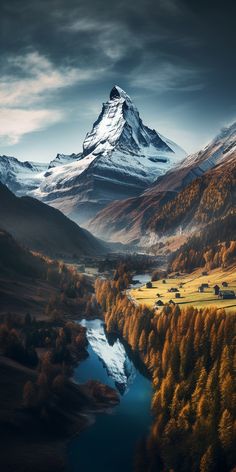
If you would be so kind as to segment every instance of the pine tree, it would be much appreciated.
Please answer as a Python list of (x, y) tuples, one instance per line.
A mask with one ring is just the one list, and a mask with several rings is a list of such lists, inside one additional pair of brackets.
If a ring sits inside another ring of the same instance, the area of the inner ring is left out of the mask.
[(200, 463), (200, 472), (214, 472), (215, 468), (214, 460), (213, 447), (210, 445), (202, 457)]
[(233, 419), (231, 415), (228, 410), (224, 410), (220, 421), (218, 430), (219, 432), (219, 436), (222, 446), (225, 451), (229, 450), (233, 444)]

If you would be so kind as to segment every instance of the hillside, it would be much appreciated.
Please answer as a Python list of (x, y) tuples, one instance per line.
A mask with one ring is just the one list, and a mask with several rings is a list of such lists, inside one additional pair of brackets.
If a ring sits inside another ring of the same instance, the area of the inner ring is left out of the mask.
[(187, 241), (187, 242), (180, 246), (178, 250), (171, 255), (170, 265), (172, 270), (181, 270), (189, 272), (198, 267), (204, 267), (207, 269), (212, 269), (218, 267), (226, 267), (231, 264), (236, 265), (236, 235), (235, 231), (236, 223), (236, 212), (234, 208), (226, 217), (218, 219), (207, 225), (200, 231), (196, 231)]
[(53, 257), (70, 257), (84, 255), (91, 255), (105, 253), (106, 251), (105, 245), (94, 237), (87, 231), (82, 229), (59, 211), (31, 197), (17, 197), (4, 185), (0, 183), (0, 220), (1, 228), (9, 232), (20, 243), (32, 250), (38, 251)]
[(226, 216), (232, 212), (236, 202), (236, 152), (233, 152), (226, 162), (219, 164), (214, 168), (196, 179), (179, 193), (176, 197), (162, 206), (159, 211), (150, 218), (148, 222), (148, 230), (160, 235), (172, 233), (178, 230), (182, 231), (198, 226), (202, 226), (215, 220)]
[(235, 185), (235, 169), (236, 123), (225, 129), (203, 150), (196, 154), (190, 156), (157, 180), (148, 190), (138, 197), (111, 204), (98, 214), (89, 224), (89, 229), (101, 237), (104, 234), (112, 240), (134, 242), (138, 242), (145, 237), (145, 243), (154, 243), (159, 234), (168, 234), (182, 227), (192, 224), (205, 224), (209, 219), (225, 215), (235, 202), (235, 191), (231, 192)]
[(46, 262), (40, 257), (32, 254), (32, 253), (20, 246), (10, 234), (0, 229), (0, 269), (2, 274), (8, 275), (13, 273), (24, 276), (33, 277), (45, 277), (48, 268)]

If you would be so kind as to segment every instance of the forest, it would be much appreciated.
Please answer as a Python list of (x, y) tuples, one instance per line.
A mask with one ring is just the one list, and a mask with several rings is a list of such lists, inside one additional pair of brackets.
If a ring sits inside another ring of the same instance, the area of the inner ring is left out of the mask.
[(158, 208), (154, 215), (152, 215), (148, 224), (150, 229), (160, 235), (173, 233), (179, 227), (186, 228), (198, 225), (202, 227), (207, 224), (218, 219), (223, 218), (230, 214), (235, 204), (235, 196), (236, 168), (234, 160), (232, 163), (227, 163), (224, 167), (224, 169), (216, 167), (213, 171), (207, 173), (197, 178), (166, 203)]
[(226, 472), (232, 470), (236, 459), (234, 447), (236, 436), (236, 413), (235, 402), (236, 394), (233, 373), (235, 362), (235, 339), (234, 329), (236, 318), (236, 312), (226, 315), (226, 313), (213, 307), (199, 310), (189, 306), (181, 310), (178, 305), (166, 305), (160, 309), (151, 309), (135, 304), (123, 290), (128, 287), (129, 276), (121, 266), (115, 275), (115, 280), (97, 280), (95, 285), (97, 299), (105, 315), (106, 328), (108, 332), (121, 337), (127, 342), (138, 359), (142, 361), (152, 379), (153, 385), (152, 411), (153, 422), (150, 434), (140, 445), (139, 453), (136, 459), (135, 470), (139, 472), (144, 470), (149, 472), (170, 470), (187, 472), (192, 471), (208, 472), (213, 471)]
[(233, 211), (226, 217), (218, 220), (208, 225), (205, 229), (195, 233), (194, 236), (190, 237), (185, 244), (184, 244), (174, 253), (170, 256), (170, 270), (177, 271), (184, 271), (189, 272), (198, 267), (204, 267), (209, 270), (219, 267), (226, 268), (231, 264), (233, 264), (236, 258), (235, 224), (235, 213)]

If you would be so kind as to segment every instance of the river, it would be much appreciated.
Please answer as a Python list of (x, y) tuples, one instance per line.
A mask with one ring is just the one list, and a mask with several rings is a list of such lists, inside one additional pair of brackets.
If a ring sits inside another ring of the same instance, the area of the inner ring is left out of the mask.
[[(95, 422), (70, 442), (68, 449), (68, 472), (131, 472), (136, 448), (140, 439), (146, 436), (151, 424), (151, 416), (150, 409), (152, 390), (151, 383), (134, 365), (126, 349), (120, 341), (116, 340), (113, 345), (108, 343), (103, 324), (100, 320), (89, 321), (83, 320), (82, 324), (87, 328), (87, 336), (89, 343), (89, 357), (76, 368), (74, 374), (75, 381), (82, 383), (92, 379), (99, 380), (118, 390), (120, 394), (120, 404), (112, 409), (110, 414), (97, 414)], [(138, 274), (135, 278), (140, 280)]]

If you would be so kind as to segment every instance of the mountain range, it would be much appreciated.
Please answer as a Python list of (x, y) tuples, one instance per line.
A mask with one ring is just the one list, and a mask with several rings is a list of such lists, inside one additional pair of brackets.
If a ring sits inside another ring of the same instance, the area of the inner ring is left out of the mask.
[(69, 155), (59, 154), (47, 164), (28, 162), (20, 162), (16, 158), (4, 156), (0, 157), (0, 179), (15, 195), (1, 185), (0, 192), (2, 204), (0, 211), (1, 227), (11, 233), (22, 243), (34, 249), (54, 252), (58, 254), (71, 252), (91, 254), (104, 251), (104, 244), (76, 225), (71, 219), (82, 224), (95, 235), (108, 241), (126, 243), (142, 246), (153, 246), (163, 238), (184, 233), (186, 237), (196, 230), (202, 229), (205, 225), (235, 212), (235, 203), (236, 122), (222, 130), (205, 148), (194, 154), (187, 156), (183, 149), (154, 130), (143, 124), (137, 109), (128, 95), (118, 85), (111, 89), (109, 100), (103, 104), (102, 110), (91, 131), (86, 135), (81, 152)]
[(91, 131), (86, 135), (81, 153), (68, 156), (60, 154), (48, 164), (40, 167), (29, 162), (21, 163), (15, 159), (3, 157), (0, 164), (0, 179), (13, 191), (19, 195), (29, 194), (57, 208), (77, 222), (86, 224), (88, 220), (96, 215), (98, 211), (102, 209), (111, 202), (138, 195), (150, 186), (159, 176), (164, 174), (186, 156), (185, 152), (176, 144), (142, 123), (138, 110), (128, 96), (120, 87), (116, 86), (111, 89), (109, 100), (103, 105), (102, 110)]

